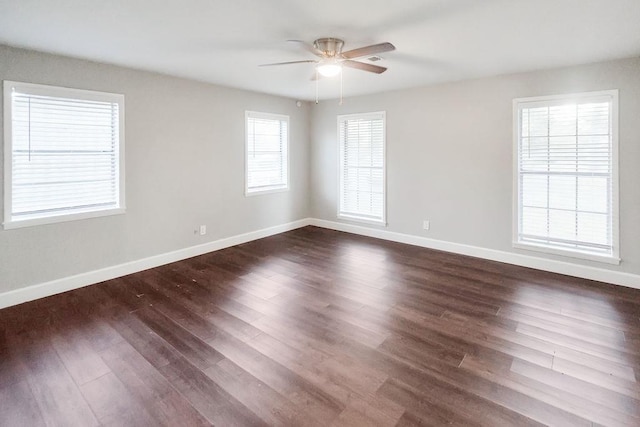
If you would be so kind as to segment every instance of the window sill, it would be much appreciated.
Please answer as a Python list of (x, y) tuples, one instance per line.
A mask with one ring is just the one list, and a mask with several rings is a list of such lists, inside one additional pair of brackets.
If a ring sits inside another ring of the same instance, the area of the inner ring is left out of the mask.
[(619, 257), (603, 255), (592, 254), (576, 251), (566, 250), (555, 248), (550, 248), (545, 246), (519, 242), (513, 242), (512, 245), (514, 248), (521, 249), (549, 254), (581, 259), (615, 265), (619, 265), (621, 261)]
[(262, 190), (245, 190), (245, 196), (247, 197), (276, 193), (285, 192), (289, 191), (289, 187), (285, 187), (269, 188)]
[(118, 208), (114, 209), (110, 209), (97, 211), (85, 212), (55, 216), (46, 217), (12, 221), (5, 221), (2, 226), (5, 230), (22, 228), (50, 224), (80, 220), (99, 217), (123, 214), (125, 213), (125, 208)]
[(377, 226), (382, 227), (386, 227), (387, 223), (383, 220), (379, 220), (371, 219), (355, 216), (343, 214), (338, 214), (337, 217), (338, 219), (347, 220), (353, 222)]

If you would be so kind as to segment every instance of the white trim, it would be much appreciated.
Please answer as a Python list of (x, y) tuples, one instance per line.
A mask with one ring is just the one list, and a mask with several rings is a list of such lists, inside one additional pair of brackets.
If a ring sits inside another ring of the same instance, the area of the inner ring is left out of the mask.
[(249, 192), (245, 192), (245, 197), (250, 197), (264, 195), (268, 194), (285, 192), (289, 191), (289, 187), (276, 187), (278, 188), (269, 187), (268, 189), (264, 190), (253, 190)]
[[(291, 132), (290, 123), (290, 116), (281, 114), (259, 112), (246, 110), (245, 113), (245, 197), (289, 191), (290, 187), (290, 136)], [(255, 118), (282, 121), (286, 122), (287, 136), (285, 143), (286, 159), (285, 164), (286, 182), (283, 184), (278, 184), (267, 187), (263, 189), (259, 188), (250, 189), (248, 185), (249, 175), (249, 118)]]
[(618, 258), (605, 255), (600, 255), (589, 253), (585, 253), (570, 249), (552, 248), (542, 244), (540, 246), (533, 243), (512, 242), (512, 247), (519, 249), (544, 253), (579, 259), (605, 263), (615, 265), (619, 265), (622, 259)]
[(372, 226), (382, 227), (386, 227), (388, 225), (385, 221), (374, 219), (368, 219), (363, 217), (344, 214), (338, 214), (338, 218), (342, 220), (347, 221), (364, 224)]
[(620, 251), (620, 212), (619, 189), (619, 177), (620, 173), (619, 154), (619, 90), (611, 90), (613, 99), (612, 104), (612, 133), (613, 137), (612, 142), (612, 153), (613, 157), (612, 162), (613, 167), (612, 188), (612, 204), (614, 211), (612, 214), (612, 228), (613, 250), (612, 257), (620, 260), (621, 256)]
[(12, 162), (13, 158), (12, 151), (12, 98), (6, 92), (11, 90), (13, 81), (4, 81), (3, 86), (3, 97), (4, 119), (3, 123), (4, 129), (4, 137), (3, 141), (4, 149), (4, 168), (3, 172), (4, 184), (4, 189), (3, 198), (4, 202), (3, 223), (5, 229), (7, 220), (11, 218), (12, 210), (12, 185)]
[(556, 273), (633, 288), (640, 289), (640, 275), (616, 271), (543, 258), (468, 245), (427, 238), (384, 230), (312, 218), (310, 221), (310, 225), (402, 243), (490, 260)]
[[(513, 174), (512, 181), (513, 185), (512, 206), (512, 244), (514, 248), (570, 257), (617, 265), (621, 262), (620, 255), (619, 220), (620, 211), (619, 202), (619, 119), (618, 115), (619, 101), (619, 89), (608, 90), (532, 97), (516, 98), (512, 100), (513, 128)], [(521, 117), (520, 110), (523, 103), (529, 106), (542, 105), (540, 106), (559, 105), (580, 101), (586, 99), (605, 99), (611, 102), (612, 167), (612, 205), (612, 254), (608, 256), (602, 256), (569, 249), (563, 249), (529, 242), (519, 241), (521, 212), (520, 207), (519, 179), (520, 173), (519, 169)]]
[(552, 105), (562, 105), (578, 101), (586, 98), (588, 99), (601, 97), (614, 96), (618, 97), (618, 89), (612, 89), (610, 90), (580, 92), (565, 94), (545, 95), (541, 96), (517, 98), (513, 101), (520, 103), (524, 102), (534, 104), (538, 103), (542, 106), (548, 106), (550, 101), (552, 101)]
[(542, 258), (432, 239), (385, 230), (312, 218), (306, 218), (292, 222), (214, 241), (138, 260), (22, 288), (0, 294), (0, 309), (79, 288), (170, 263), (285, 232), (310, 225), (340, 231), (433, 249), (470, 256), (582, 278), (604, 282), (632, 288), (640, 289), (640, 275), (626, 273)]
[(3, 229), (8, 230), (33, 226), (50, 224), (94, 218), (116, 215), (125, 214), (126, 210), (123, 208), (109, 208), (111, 209), (95, 210), (79, 213), (58, 215), (41, 218), (13, 221), (3, 223)]
[(113, 266), (22, 288), (0, 294), (0, 309), (79, 288), (167, 264), (229, 247), (281, 233), (310, 225), (310, 219), (303, 219), (259, 230), (225, 238), (206, 243)]
[[(4, 80), (3, 85), (4, 131), (4, 207), (3, 226), (4, 230), (33, 226), (85, 219), (126, 213), (125, 172), (125, 96), (121, 94), (47, 85)], [(13, 154), (12, 150), (13, 142), (12, 125), (13, 121), (12, 94), (15, 89), (19, 89), (20, 93), (30, 95), (113, 103), (118, 104), (118, 143), (115, 148), (118, 159), (118, 175), (116, 175), (118, 196), (118, 206), (105, 209), (89, 209), (82, 211), (70, 213), (66, 211), (56, 214), (24, 220), (12, 220), (12, 204)]]
[[(339, 198), (337, 206), (337, 218), (383, 226), (387, 226), (387, 170), (386, 148), (387, 146), (386, 123), (386, 110), (374, 112), (345, 114), (337, 116), (338, 167), (338, 186), (337, 193)], [(344, 181), (343, 173), (344, 171), (344, 165), (343, 144), (340, 138), (341, 124), (342, 121), (353, 119), (373, 120), (382, 118), (383, 150), (383, 164), (382, 168), (383, 176), (383, 198), (382, 202), (383, 206), (382, 213), (382, 217), (378, 219), (367, 218), (366, 216), (360, 216), (356, 214), (344, 213), (341, 211), (342, 197), (342, 192)]]

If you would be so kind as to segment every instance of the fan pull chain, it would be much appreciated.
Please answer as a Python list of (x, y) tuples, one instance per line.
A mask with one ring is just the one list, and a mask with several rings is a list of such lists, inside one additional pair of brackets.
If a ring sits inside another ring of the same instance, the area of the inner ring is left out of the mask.
[(340, 70), (340, 98), (339, 105), (342, 106), (343, 104), (343, 70)]
[(319, 77), (317, 67), (315, 70), (315, 82), (316, 90), (315, 103), (318, 104), (319, 102), (318, 97), (318, 93)]

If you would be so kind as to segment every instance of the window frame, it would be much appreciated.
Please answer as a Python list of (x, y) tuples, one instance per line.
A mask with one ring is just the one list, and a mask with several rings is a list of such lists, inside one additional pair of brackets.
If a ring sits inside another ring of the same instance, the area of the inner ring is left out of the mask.
[[(290, 116), (281, 114), (260, 112), (247, 110), (245, 113), (245, 186), (245, 197), (290, 191), (290, 135), (291, 131), (290, 124)], [(284, 121), (287, 127), (287, 134), (284, 142), (285, 148), (285, 155), (280, 154), (284, 159), (284, 169), (286, 176), (286, 182), (277, 186), (268, 186), (263, 189), (258, 188), (252, 190), (249, 186), (249, 119), (251, 118)]]
[[(513, 99), (513, 192), (512, 227), (512, 247), (549, 254), (593, 261), (616, 265), (620, 264), (619, 217), (620, 210), (619, 205), (619, 147), (618, 114), (619, 104), (618, 89), (608, 90), (519, 98)], [(526, 103), (528, 107), (537, 105), (544, 106), (559, 105), (570, 102), (577, 102), (587, 99), (605, 98), (609, 96), (611, 103), (611, 109), (610, 113), (611, 121), (611, 213), (612, 255), (602, 255), (569, 248), (551, 247), (546, 245), (529, 242), (519, 241), (521, 212), (520, 195), (520, 171), (521, 107)]]
[[(4, 205), (3, 227), (5, 230), (86, 219), (91, 218), (122, 214), (126, 212), (125, 181), (125, 103), (124, 95), (112, 93), (48, 85), (4, 80), (3, 84), (4, 132), (4, 193), (3, 197)], [(119, 171), (116, 175), (116, 181), (118, 192), (118, 206), (114, 208), (99, 209), (82, 212), (56, 214), (44, 217), (20, 220), (12, 220), (13, 194), (12, 190), (13, 180), (13, 121), (12, 94), (15, 89), (29, 95), (114, 103), (118, 104), (118, 143), (116, 147)]]
[[(386, 111), (375, 111), (377, 112), (356, 113), (340, 115), (337, 116), (338, 165), (338, 189), (337, 194), (338, 198), (337, 203), (337, 218), (362, 223), (386, 227), (387, 225), (387, 170), (386, 147), (387, 143), (386, 128)], [(382, 119), (382, 134), (383, 138), (382, 145), (383, 162), (382, 171), (382, 217), (378, 219), (346, 213), (343, 212), (342, 207), (344, 184), (344, 144), (340, 137), (340, 128), (343, 121), (354, 119), (368, 119)]]

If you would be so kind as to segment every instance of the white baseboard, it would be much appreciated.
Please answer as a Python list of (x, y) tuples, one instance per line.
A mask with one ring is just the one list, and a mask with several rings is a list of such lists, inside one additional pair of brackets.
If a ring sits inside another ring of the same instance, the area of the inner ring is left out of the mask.
[(480, 258), (567, 275), (587, 279), (610, 283), (631, 288), (640, 289), (640, 275), (633, 274), (554, 260), (502, 251), (432, 239), (380, 229), (318, 219), (310, 219), (310, 225), (402, 243)]
[(156, 267), (207, 253), (240, 244), (310, 225), (309, 218), (292, 222), (218, 240), (154, 256), (113, 266), (51, 281), (14, 290), (0, 294), (0, 309), (75, 289)]
[(310, 225), (402, 243), (481, 258), (547, 271), (634, 288), (640, 289), (640, 275), (627, 273), (519, 254), (438, 240), (373, 228), (312, 218), (308, 218), (214, 241), (134, 261), (18, 289), (0, 294), (0, 309), (75, 289), (196, 256)]

